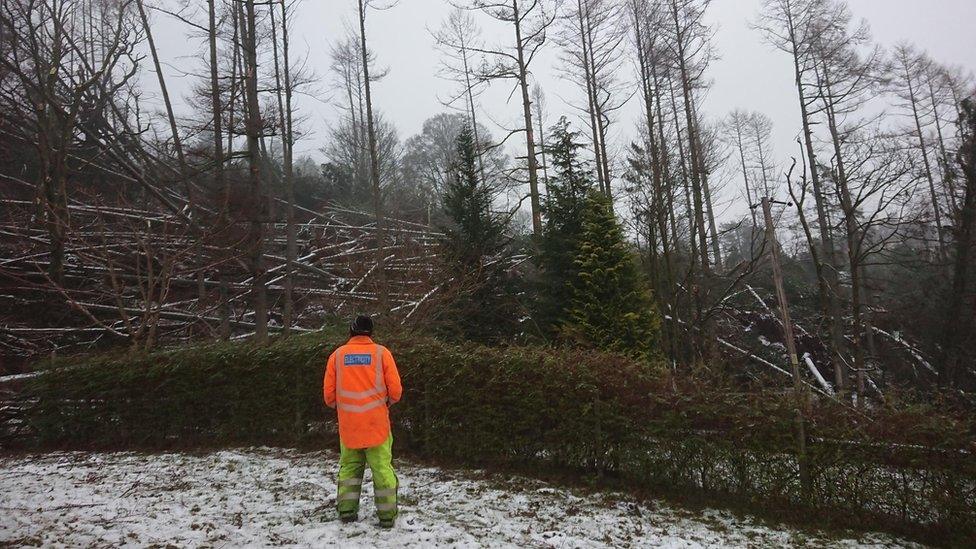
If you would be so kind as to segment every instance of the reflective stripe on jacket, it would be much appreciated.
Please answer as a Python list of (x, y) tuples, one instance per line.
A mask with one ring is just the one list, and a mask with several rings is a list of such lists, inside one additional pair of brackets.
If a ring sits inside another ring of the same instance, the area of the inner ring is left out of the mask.
[(390, 434), (388, 403), (396, 403), (402, 395), (402, 387), (394, 359), (389, 350), (365, 336), (354, 336), (344, 345), (338, 348), (329, 358), (324, 383), (324, 399), (327, 406), (338, 408), (339, 432), (342, 443), (349, 448), (370, 448), (383, 443)]

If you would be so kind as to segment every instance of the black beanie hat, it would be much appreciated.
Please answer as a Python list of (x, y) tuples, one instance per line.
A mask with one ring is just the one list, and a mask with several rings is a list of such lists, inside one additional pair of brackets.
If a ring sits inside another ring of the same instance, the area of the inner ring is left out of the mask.
[(358, 315), (350, 326), (350, 333), (353, 335), (371, 335), (373, 331), (374, 327), (372, 319), (368, 316), (364, 315)]

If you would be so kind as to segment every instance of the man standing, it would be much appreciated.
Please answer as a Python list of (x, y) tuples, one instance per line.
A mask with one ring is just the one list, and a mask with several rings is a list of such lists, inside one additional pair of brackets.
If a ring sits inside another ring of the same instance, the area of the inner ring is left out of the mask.
[(392, 437), (388, 406), (398, 402), (402, 394), (402, 387), (397, 367), (390, 351), (372, 340), (373, 322), (369, 316), (357, 316), (350, 328), (350, 339), (329, 356), (324, 382), (324, 398), (326, 405), (338, 409), (340, 448), (337, 505), (339, 516), (344, 523), (357, 520), (363, 477), (367, 463), (372, 471), (376, 509), (381, 527), (392, 528), (397, 514), (397, 496), (398, 480), (392, 466)]

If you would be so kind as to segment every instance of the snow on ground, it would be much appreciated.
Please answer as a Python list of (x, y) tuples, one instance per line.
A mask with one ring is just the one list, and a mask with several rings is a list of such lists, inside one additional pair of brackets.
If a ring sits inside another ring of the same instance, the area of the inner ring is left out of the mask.
[(334, 508), (337, 453), (257, 448), (201, 454), (59, 453), (25, 457), (0, 458), (0, 546), (62, 546), (77, 547), (122, 546), (156, 547), (327, 546), (356, 547), (444, 546), (461, 547), (601, 547), (605, 546), (674, 547), (866, 546), (879, 547), (904, 547), (913, 545), (877, 533), (846, 539), (827, 538), (782, 527), (774, 528), (721, 511), (690, 512), (659, 502), (641, 502), (621, 493), (587, 494), (512, 475), (441, 470), (397, 460), (401, 501), (400, 519), (392, 531), (379, 530), (373, 512), (371, 483), (366, 485), (358, 524), (339, 524)]

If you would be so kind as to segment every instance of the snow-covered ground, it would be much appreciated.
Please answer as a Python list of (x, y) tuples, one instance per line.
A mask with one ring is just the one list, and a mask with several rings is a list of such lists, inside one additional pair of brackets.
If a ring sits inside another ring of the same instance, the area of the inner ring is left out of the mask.
[(401, 511), (397, 526), (391, 531), (378, 530), (371, 501), (371, 485), (366, 486), (358, 524), (339, 524), (334, 508), (337, 453), (257, 448), (201, 454), (61, 453), (0, 459), (0, 546), (165, 546), (188, 547), (295, 546), (388, 547), (396, 546), (509, 547), (704, 547), (837, 546), (903, 547), (912, 545), (878, 533), (847, 539), (828, 538), (784, 527), (772, 527), (722, 511), (690, 512), (658, 502), (641, 502), (620, 493), (587, 494), (512, 475), (444, 470), (397, 461), (401, 484)]

